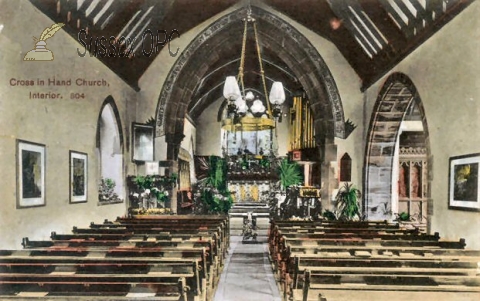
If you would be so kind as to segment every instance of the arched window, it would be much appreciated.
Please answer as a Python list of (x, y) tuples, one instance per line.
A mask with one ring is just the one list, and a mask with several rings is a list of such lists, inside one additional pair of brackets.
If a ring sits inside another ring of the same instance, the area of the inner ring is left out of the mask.
[(107, 181), (109, 183), (114, 183), (113, 192), (112, 196), (107, 199), (98, 198), (101, 204), (108, 203), (116, 203), (125, 199), (125, 194), (123, 168), (123, 136), (120, 130), (121, 129), (118, 111), (113, 100), (110, 96), (105, 102), (102, 108), (99, 118), (97, 128), (97, 156), (99, 180), (100, 183)]
[(351, 170), (352, 162), (351, 158), (348, 153), (345, 153), (342, 157), (340, 163), (340, 181), (344, 181), (348, 182), (351, 181)]

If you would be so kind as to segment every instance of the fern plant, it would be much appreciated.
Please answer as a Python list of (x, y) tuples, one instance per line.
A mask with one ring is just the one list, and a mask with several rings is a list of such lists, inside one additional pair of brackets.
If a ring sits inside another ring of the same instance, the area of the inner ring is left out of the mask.
[(361, 194), (360, 190), (353, 186), (353, 184), (345, 183), (343, 187), (340, 188), (335, 198), (336, 202), (337, 219), (349, 221), (354, 220), (356, 216), (360, 220), (362, 219), (361, 215), (360, 204)]

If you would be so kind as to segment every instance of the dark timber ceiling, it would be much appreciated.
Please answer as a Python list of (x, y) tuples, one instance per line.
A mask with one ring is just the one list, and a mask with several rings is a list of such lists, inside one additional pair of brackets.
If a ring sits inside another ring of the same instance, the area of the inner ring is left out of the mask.
[[(471, 3), (472, 0), (264, 0), (263, 2), (298, 22), (333, 43), (343, 55), (362, 80), (364, 89), (369, 86)], [(66, 23), (64, 29), (77, 41), (82, 30), (94, 39), (104, 36), (108, 40), (103, 43), (108, 46), (109, 37), (137, 39), (133, 45), (127, 45), (129, 51), (133, 49), (128, 57), (113, 57), (97, 55), (98, 59), (132, 87), (138, 90), (138, 80), (156, 57), (161, 47), (147, 56), (142, 51), (145, 46), (150, 44), (150, 35), (146, 35), (146, 40), (142, 42), (143, 35), (149, 28), (156, 36), (157, 30), (164, 30), (169, 34), (175, 30), (181, 35), (201, 23), (239, 2), (238, 0), (60, 0), (29, 0), (39, 9), (56, 23)], [(232, 33), (231, 41), (225, 41), (225, 48), (216, 65), (210, 66), (206, 76), (199, 82), (189, 109), (190, 115), (197, 116), (206, 107), (221, 96), (221, 90), (225, 76), (237, 74), (239, 66), (241, 31)], [(286, 65), (275, 53), (266, 49), (261, 49), (267, 82), (282, 80), (289, 94), (299, 89), (298, 82)], [(258, 63), (255, 51), (247, 51), (245, 79), (247, 86), (260, 87)], [(164, 41), (164, 35), (160, 33), (160, 39)], [(253, 49), (251, 38), (248, 45)], [(177, 34), (172, 34), (172, 38), (176, 38)], [(86, 40), (85, 33), (82, 39)]]

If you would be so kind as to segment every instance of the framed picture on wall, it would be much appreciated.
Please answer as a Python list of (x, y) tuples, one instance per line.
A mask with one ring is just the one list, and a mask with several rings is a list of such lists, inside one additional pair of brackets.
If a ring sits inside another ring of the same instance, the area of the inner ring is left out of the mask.
[(69, 169), (70, 197), (70, 203), (76, 203), (87, 202), (88, 186), (88, 159), (87, 154), (79, 152), (70, 151)]
[(474, 154), (452, 157), (450, 158), (449, 175), (449, 209), (480, 211), (479, 166), (480, 168), (480, 153)]
[(154, 127), (146, 124), (132, 123), (132, 161), (154, 161)]
[(38, 206), (45, 206), (46, 202), (45, 195), (45, 176), (46, 152), (45, 145), (19, 140), (17, 140), (17, 208), (33, 207)]

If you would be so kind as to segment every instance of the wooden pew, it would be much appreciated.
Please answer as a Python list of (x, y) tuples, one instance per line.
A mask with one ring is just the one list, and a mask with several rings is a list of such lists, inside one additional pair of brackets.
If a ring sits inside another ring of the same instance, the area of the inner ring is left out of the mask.
[[(385, 223), (335, 223), (292, 221), (273, 221), (270, 228), (269, 237), (270, 256), (276, 268), (280, 282), (283, 282), (284, 296), (296, 300), (322, 300), (335, 301), (324, 297), (339, 298), (339, 294), (332, 294), (348, 286), (353, 292), (356, 287), (360, 287), (359, 291), (367, 290), (374, 291), (390, 287), (389, 291), (393, 292), (397, 289), (410, 293), (408, 287), (424, 288), (435, 293), (442, 291), (462, 291), (462, 298), (480, 294), (480, 281), (477, 275), (480, 264), (480, 251), (465, 250), (465, 240), (453, 241), (441, 241), (438, 233), (431, 235), (423, 234), (416, 230), (402, 229), (396, 225)], [(356, 300), (354, 293), (337, 300)], [(406, 294), (415, 300), (425, 300), (424, 297), (416, 297)], [(389, 300), (398, 300), (392, 296)]]
[[(101, 294), (112, 292), (108, 300), (127, 300), (140, 298), (145, 292), (148, 300), (182, 300), (203, 301), (213, 294), (213, 290), (218, 280), (220, 264), (225, 256), (229, 245), (229, 224), (228, 217), (222, 216), (207, 217), (189, 216), (150, 216), (137, 218), (120, 218), (114, 222), (105, 221), (101, 224), (91, 223), (89, 228), (74, 228), (74, 234), (59, 234), (52, 232), (51, 241), (32, 241), (27, 238), (22, 239), (24, 250), (0, 250), (0, 281), (0, 299), (11, 299), (35, 296), (53, 298), (64, 298), (67, 294), (69, 299), (84, 296), (89, 300), (101, 300)], [(82, 286), (90, 289), (80, 290)]]
[(107, 276), (111, 274), (130, 274), (164, 277), (181, 276), (186, 277), (186, 282), (191, 292), (197, 296), (205, 292), (207, 288), (207, 279), (205, 279), (204, 271), (202, 267), (203, 262), (200, 258), (142, 257), (87, 257), (65, 256), (56, 254), (45, 256), (29, 256), (29, 254), (24, 252), (11, 252), (14, 254), (0, 256), (0, 273), (10, 273), (13, 275), (25, 274), (58, 275), (71, 275), (98, 274), (101, 276)]
[[(104, 221), (104, 225), (113, 225), (113, 227), (118, 227), (115, 225), (124, 225), (128, 228), (157, 227), (180, 229), (191, 229), (194, 224), (200, 229), (213, 225), (217, 225), (221, 230), (219, 237), (219, 241), (221, 244), (221, 248), (224, 252), (224, 258), (226, 255), (226, 250), (228, 250), (229, 242), (230, 229), (228, 216), (212, 216), (180, 215), (173, 215), (171, 216), (138, 216), (133, 218), (129, 217), (118, 217), (115, 222)], [(101, 227), (97, 224), (93, 224), (93, 227)]]
[(385, 240), (404, 239), (404, 237), (408, 237), (412, 239), (431, 240), (439, 240), (438, 232), (433, 235), (420, 234), (417, 230), (405, 229), (400, 228), (398, 224), (362, 222), (317, 222), (295, 221), (272, 221), (269, 234), (269, 246), (271, 254), (276, 253), (285, 246), (280, 246), (285, 238), (294, 238), (314, 240), (321, 239), (338, 238), (353, 239), (357, 238), (362, 239), (381, 239)]
[(366, 258), (356, 257), (347, 258), (323, 256), (307, 255), (295, 255), (290, 266), (287, 267), (287, 275), (293, 282), (293, 288), (297, 288), (298, 278), (306, 268), (311, 271), (332, 271), (336, 272), (355, 268), (355, 272), (362, 271), (370, 272), (404, 274), (411, 273), (417, 275), (428, 274), (433, 275), (437, 274), (442, 275), (468, 275), (475, 276), (480, 263), (480, 256), (468, 256), (444, 258), (440, 257), (419, 258), (415, 257), (397, 257), (393, 258), (377, 257)]
[(318, 254), (326, 256), (332, 256), (339, 257), (341, 253), (347, 257), (357, 257), (361, 258), (380, 257), (388, 258), (399, 257), (413, 257), (413, 256), (425, 258), (442, 256), (443, 257), (474, 256), (480, 256), (480, 251), (463, 249), (459, 243), (457, 248), (448, 248), (437, 246), (409, 246), (405, 247), (401, 246), (384, 246), (380, 245), (362, 246), (338, 245), (339, 246), (317, 245), (304, 245), (300, 246), (288, 245), (285, 256), (295, 256), (304, 254), (307, 255)]
[[(299, 290), (295, 290), (292, 295), (292, 299), (305, 301), (312, 300), (318, 300), (318, 295), (326, 296), (324, 291), (329, 290), (376, 291), (405, 292), (452, 292), (460, 296), (466, 293), (470, 296), (480, 297), (480, 277), (468, 275), (424, 275), (396, 273), (392, 270), (388, 274), (381, 271), (376, 272), (371, 269), (367, 271), (359, 269), (357, 273), (353, 268), (348, 271), (344, 270), (330, 271), (326, 272), (305, 270)], [(412, 301), (423, 301), (425, 297), (424, 293), (418, 296), (411, 294), (410, 297)], [(353, 292), (350, 296), (350, 301), (356, 297)], [(395, 297), (389, 300), (397, 300)]]
[(399, 223), (392, 223), (385, 221), (380, 222), (364, 221), (349, 222), (337, 221), (306, 221), (274, 220), (270, 220), (269, 234), (274, 232), (278, 228), (284, 229), (291, 228), (301, 229), (316, 228), (335, 229), (333, 228), (360, 229), (376, 229), (380, 230), (393, 229), (403, 229)]
[[(216, 224), (195, 223), (181, 224), (183, 225), (173, 224), (140, 224), (136, 223), (132, 224), (121, 224), (117, 223), (111, 224), (99, 224), (91, 223), (90, 226), (91, 229), (126, 229), (130, 230), (134, 232), (138, 232), (152, 230), (164, 231), (177, 230), (185, 230), (189, 231), (194, 230), (218, 230), (221, 237), (226, 239), (225, 235), (226, 233), (224, 224), (214, 223)], [(74, 232), (81, 230), (74, 229)]]
[(213, 265), (214, 269), (212, 270), (217, 274), (219, 274), (224, 261), (226, 251), (217, 247), (221, 245), (220, 240), (217, 233), (198, 233), (196, 232), (191, 234), (179, 233), (139, 234), (131, 233), (102, 233), (98, 234), (94, 233), (88, 234), (84, 233), (80, 234), (57, 234), (56, 232), (52, 232), (51, 237), (53, 241), (76, 241), (80, 240), (85, 241), (118, 241), (141, 242), (152, 242), (168, 240), (174, 242), (197, 240), (201, 240), (210, 241), (213, 248), (207, 252), (209, 256), (207, 261), (209, 265)]
[(209, 234), (214, 233), (219, 234), (219, 228), (215, 226), (212, 228), (196, 229), (186, 229), (170, 228), (166, 227), (148, 228), (139, 228), (135, 229), (121, 228), (106, 229), (100, 228), (92, 229), (94, 228), (80, 228), (74, 227), (72, 231), (75, 234), (117, 234), (142, 235), (168, 233), (175, 234), (173, 233), (186, 234)]
[(175, 224), (182, 225), (190, 223), (201, 223), (205, 224), (212, 223), (217, 223), (221, 225), (224, 231), (225, 247), (228, 248), (229, 244), (229, 240), (230, 226), (229, 219), (228, 215), (164, 215), (166, 216), (144, 215), (146, 216), (124, 217), (117, 217), (115, 222), (125, 224), (158, 224), (165, 223), (170, 225)]
[[(475, 301), (480, 299), (480, 293), (476, 292), (465, 292), (433, 291), (426, 290), (424, 291), (401, 291), (393, 289), (394, 290), (376, 290), (364, 289), (352, 286), (340, 289), (333, 287), (327, 287), (320, 290), (314, 290), (312, 289), (309, 291), (310, 299), (307, 300), (324, 301), (383, 301), (387, 300), (392, 301), (428, 301), (432, 300), (443, 301)], [(302, 300), (302, 290), (297, 290), (299, 295), (293, 300)], [(419, 287), (418, 289), (423, 289)]]
[(143, 240), (139, 241), (131, 240), (106, 240), (84, 239), (56, 240), (45, 240), (37, 241), (31, 240), (27, 237), (22, 239), (22, 246), (27, 249), (29, 248), (50, 247), (54, 246), (83, 247), (115, 247), (119, 246), (126, 247), (167, 247), (184, 246), (199, 247), (201, 246), (207, 248), (207, 250), (214, 249), (213, 240), (211, 239), (197, 239), (192, 236), (192, 238), (187, 240)]
[[(480, 251), (466, 250), (431, 249), (430, 251), (421, 248), (403, 249), (398, 249), (394, 250), (397, 254), (393, 252), (385, 250), (375, 250), (379, 253), (368, 253), (364, 250), (349, 250), (342, 247), (338, 247), (334, 249), (322, 249), (317, 253), (289, 252), (287, 259), (282, 261), (276, 270), (279, 277), (283, 282), (283, 288), (285, 296), (289, 294), (289, 290), (288, 285), (292, 284), (295, 288), (298, 280), (298, 275), (306, 269), (317, 270), (315, 269), (354, 267), (370, 267), (392, 269), (399, 271), (402, 269), (409, 269), (416, 268), (418, 274), (422, 274), (422, 269), (432, 271), (432, 269), (448, 269), (453, 273), (462, 272), (461, 269), (468, 269), (471, 274), (475, 274), (480, 263)], [(388, 255), (383, 255), (388, 252)]]
[[(160, 233), (146, 234), (124, 233), (104, 233), (98, 234), (94, 233), (88, 234), (58, 234), (52, 231), (51, 236), (52, 241), (114, 241), (137, 242), (141, 242), (170, 241), (175, 242), (196, 240), (213, 241), (213, 246), (221, 246), (220, 239), (215, 233), (211, 234), (201, 232), (188, 234), (182, 233), (166, 233), (168, 232)], [(224, 249), (219, 249), (215, 251), (224, 253)]]
[(153, 240), (139, 241), (131, 240), (127, 241), (123, 240), (106, 240), (84, 239), (57, 240), (43, 241), (31, 241), (27, 237), (22, 239), (22, 244), (25, 249), (53, 247), (87, 248), (91, 250), (97, 248), (110, 248), (114, 247), (131, 248), (176, 248), (182, 250), (182, 249), (197, 248), (205, 248), (209, 257), (209, 262), (216, 262), (216, 266), (223, 263), (222, 251), (218, 249), (218, 246), (213, 239), (199, 239), (177, 240)]
[(417, 254), (431, 254), (439, 249), (463, 249), (465, 246), (465, 240), (461, 238), (458, 242), (454, 241), (441, 241), (432, 239), (422, 240), (418, 238), (411, 240), (406, 237), (401, 236), (402, 239), (396, 238), (392, 240), (385, 239), (381, 240), (373, 238), (337, 238), (319, 238), (315, 239), (305, 238), (288, 238), (282, 237), (283, 239), (276, 248), (271, 251), (271, 258), (277, 268), (281, 267), (288, 262), (288, 258), (293, 255), (292, 248), (300, 248), (304, 250), (310, 249), (310, 253), (312, 252), (328, 254), (333, 257), (341, 255), (344, 256), (362, 256), (383, 255), (387, 256), (396, 255), (409, 255), (413, 252)]
[(211, 226), (210, 228), (203, 228), (199, 229), (195, 228), (188, 228), (184, 227), (180, 228), (171, 227), (141, 228), (132, 229), (128, 228), (80, 228), (74, 227), (72, 232), (75, 234), (88, 234), (86, 235), (95, 234), (95, 235), (102, 234), (109, 234), (130, 235), (134, 235), (136, 236), (143, 235), (180, 234), (184, 236), (184, 237), (188, 235), (193, 236), (199, 234), (206, 236), (211, 236), (217, 238), (217, 245), (223, 246), (222, 241), (224, 241), (223, 232), (219, 227), (215, 226)]
[(181, 277), (145, 277), (139, 278), (134, 275), (110, 275), (107, 277), (91, 277), (87, 275), (76, 277), (54, 276), (32, 275), (26, 276), (21, 275), (9, 276), (2, 275), (0, 279), (0, 297), (3, 301), (8, 298), (13, 298), (23, 300), (29, 296), (35, 296), (45, 298), (51, 296), (61, 296), (65, 299), (69, 299), (73, 296), (81, 296), (85, 298), (84, 300), (91, 300), (90, 296), (108, 295), (111, 299), (120, 300), (116, 298), (131, 300), (136, 295), (142, 293), (159, 300), (195, 300), (188, 296), (185, 278)]
[(211, 267), (212, 263), (208, 261), (208, 254), (204, 248), (193, 249), (193, 248), (180, 249), (174, 248), (127, 248), (115, 247), (102, 249), (76, 248), (68, 248), (53, 247), (49, 248), (16, 250), (0, 250), (0, 261), (10, 256), (13, 258), (18, 257), (29, 258), (40, 257), (43, 259), (50, 256), (63, 257), (75, 257), (76, 259), (87, 258), (99, 258), (103, 259), (128, 257), (137, 258), (145, 257), (175, 259), (182, 260), (191, 258), (200, 260), (202, 264), (201, 267), (207, 273), (211, 272)]
[(272, 253), (280, 253), (285, 251), (288, 246), (316, 246), (320, 247), (335, 246), (377, 247), (431, 247), (452, 248), (456, 249), (465, 247), (465, 240), (461, 239), (458, 241), (444, 241), (430, 237), (414, 236), (402, 236), (398, 237), (394, 236), (390, 237), (359, 237), (343, 236), (339, 235), (338, 237), (323, 237), (319, 236), (315, 237), (288, 235), (291, 237), (282, 236), (279, 241), (271, 250)]
[(466, 245), (463, 239), (458, 242), (446, 241), (439, 241), (437, 235), (432, 236), (420, 235), (411, 235), (399, 236), (395, 235), (385, 236), (381, 235), (377, 237), (369, 235), (365, 237), (359, 236), (355, 237), (338, 235), (339, 238), (329, 236), (325, 237), (321, 235), (313, 235), (315, 236), (301, 234), (297, 235), (292, 234), (282, 235), (277, 244), (270, 248), (271, 260), (276, 261), (278, 266), (278, 262), (285, 261), (288, 256), (288, 247), (310, 247), (314, 246), (324, 248), (338, 246), (363, 247), (432, 247), (455, 248), (462, 248)]

